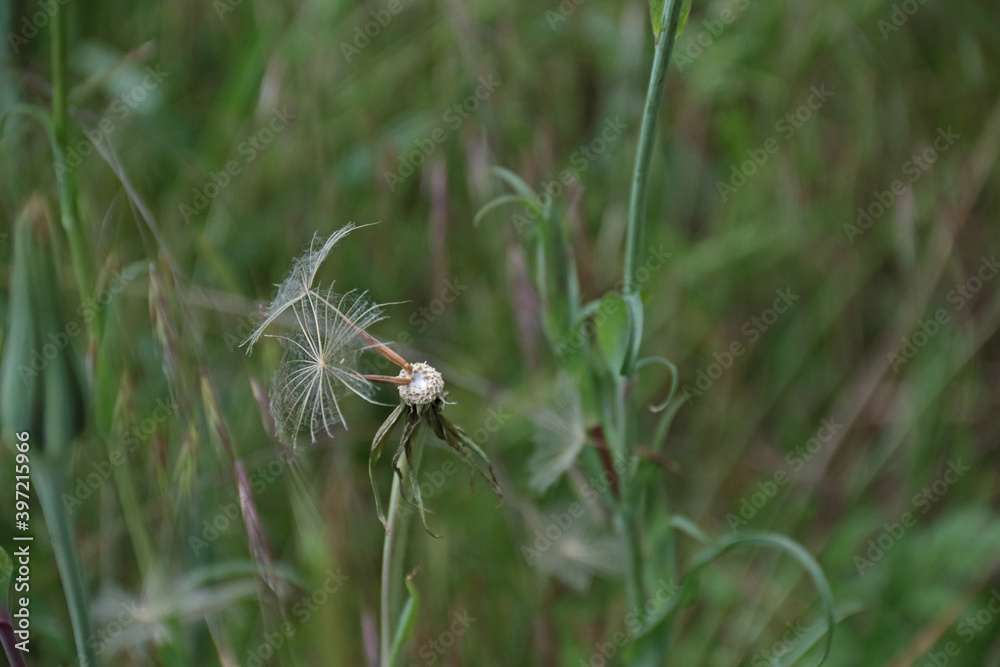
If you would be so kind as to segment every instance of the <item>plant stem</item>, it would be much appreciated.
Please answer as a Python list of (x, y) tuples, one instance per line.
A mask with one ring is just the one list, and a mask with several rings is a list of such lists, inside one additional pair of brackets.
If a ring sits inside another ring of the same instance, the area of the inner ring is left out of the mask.
[[(60, 198), (60, 211), (62, 224), (67, 234), (76, 281), (81, 301), (92, 297), (95, 286), (83, 231), (80, 224), (75, 169), (68, 166), (65, 158), (69, 149), (68, 78), (67, 56), (68, 46), (66, 7), (63, 3), (57, 2), (52, 6), (51, 33), (52, 86), (52, 122), (54, 141), (58, 148), (56, 159), (56, 174)], [(92, 318), (87, 324), (91, 337), (96, 341), (99, 337), (101, 318)]]
[(654, 58), (645, 105), (633, 175), (628, 216), (624, 284), (624, 290), (627, 295), (638, 291), (636, 274), (641, 262), (649, 170), (655, 138), (658, 118), (668, 66), (674, 43), (683, 0), (666, 0), (661, 21), (662, 30), (655, 48)]
[(53, 130), (57, 141), (62, 147), (66, 147), (68, 136), (67, 95), (68, 91), (67, 80), (67, 57), (68, 41), (65, 8), (57, 3), (53, 10), (51, 24), (52, 95), (53, 117)]
[(89, 607), (76, 550), (75, 539), (68, 511), (60, 498), (61, 492), (69, 486), (67, 471), (61, 463), (34, 461), (32, 465), (32, 478), (43, 515), (45, 519), (69, 611), (80, 667), (97, 667), (96, 657), (88, 639), (90, 635)]
[(387, 520), (387, 530), (383, 548), (381, 579), (380, 638), (380, 667), (392, 667), (391, 650), (395, 628), (402, 606), (404, 560), (410, 520), (413, 511), (404, 508), (405, 502), (402, 497), (402, 484), (401, 477), (405, 478), (412, 473), (415, 479), (418, 470), (425, 436), (424, 431), (419, 431), (413, 439), (411, 450), (412, 461), (405, 453), (400, 457), (399, 464), (400, 475), (394, 474)]
[(621, 458), (621, 467), (624, 473), (619, 476), (620, 499), (616, 516), (616, 527), (623, 539), (626, 558), (625, 573), (626, 599), (630, 609), (643, 609), (646, 594), (640, 533), (636, 512), (637, 504), (634, 491), (635, 485), (630, 475), (631, 448), (625, 444), (630, 442), (630, 435), (628, 413), (626, 405), (626, 382), (622, 379), (616, 378), (614, 385), (615, 391), (615, 413), (621, 445), (617, 449), (616, 455)]
[[(643, 241), (649, 171), (656, 134), (656, 129), (669, 62), (675, 40), (683, 0), (666, 0), (660, 20), (661, 31), (656, 46), (644, 110), (631, 187), (627, 228), (624, 286), (625, 297), (636, 294), (639, 288), (637, 273), (643, 257)], [(628, 603), (631, 609), (642, 609), (645, 601), (644, 570), (640, 531), (638, 519), (638, 499), (633, 478), (627, 473), (620, 476), (621, 497), (616, 518), (616, 527), (623, 540), (626, 557), (625, 584)], [(626, 398), (626, 381), (622, 378), (615, 378), (614, 386), (615, 419), (620, 443), (616, 448), (625, 466), (631, 463), (633, 449)]]

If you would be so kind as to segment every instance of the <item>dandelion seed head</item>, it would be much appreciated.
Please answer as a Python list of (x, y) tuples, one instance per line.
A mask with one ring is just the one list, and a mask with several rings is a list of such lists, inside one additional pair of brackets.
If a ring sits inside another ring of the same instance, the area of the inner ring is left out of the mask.
[(338, 295), (330, 289), (324, 294), (311, 292), (291, 306), (296, 326), (291, 336), (277, 336), (285, 350), (271, 387), (271, 407), (276, 422), (285, 436), (292, 440), (300, 431), (308, 429), (313, 442), (321, 432), (332, 436), (332, 426), (346, 424), (340, 405), (340, 398), (351, 393), (371, 402), (375, 386), (359, 374), (360, 357), (369, 346), (356, 332), (382, 319), (383, 315), (379, 307), (368, 300), (365, 294), (350, 293)]

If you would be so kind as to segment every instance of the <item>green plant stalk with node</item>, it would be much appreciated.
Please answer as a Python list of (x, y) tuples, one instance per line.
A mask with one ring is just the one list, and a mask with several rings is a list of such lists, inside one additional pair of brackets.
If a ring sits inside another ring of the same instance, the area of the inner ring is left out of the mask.
[[(629, 418), (626, 407), (627, 384), (634, 371), (642, 339), (643, 307), (636, 278), (642, 259), (649, 169), (656, 136), (656, 130), (670, 58), (680, 22), (683, 0), (666, 0), (663, 6), (656, 43), (652, 68), (645, 104), (633, 174), (627, 222), (623, 296), (628, 316), (624, 357), (619, 372), (613, 374), (613, 395), (607, 398), (615, 407), (618, 439), (612, 443), (625, 461), (631, 460), (634, 448), (634, 425)], [(627, 474), (621, 476), (621, 500), (616, 519), (626, 550), (626, 586), (629, 608), (640, 607), (646, 596), (641, 551), (642, 547), (637, 524), (640, 498)], [(655, 26), (657, 17), (653, 12), (652, 17)]]
[[(810, 647), (826, 635), (820, 664), (829, 651), (835, 617), (832, 593), (818, 564), (804, 548), (780, 535), (765, 533), (738, 533), (715, 542), (681, 516), (669, 516), (667, 500), (635, 444), (640, 441), (639, 418), (644, 406), (637, 403), (632, 390), (639, 370), (663, 366), (670, 374), (669, 396), (650, 410), (662, 414), (651, 440), (656, 448), (665, 440), (674, 415), (684, 401), (675, 397), (680, 379), (676, 365), (659, 356), (640, 358), (643, 337), (643, 304), (639, 274), (644, 252), (647, 192), (656, 133), (670, 57), (676, 38), (683, 28), (690, 8), (690, 0), (653, 0), (651, 8), (655, 49), (634, 165), (626, 226), (623, 288), (621, 294), (608, 294), (601, 300), (581, 304), (572, 249), (566, 229), (554, 211), (551, 199), (544, 204), (525, 181), (506, 169), (495, 167), (492, 172), (514, 190), (515, 194), (502, 195), (485, 205), (475, 217), (476, 224), (490, 211), (506, 204), (520, 204), (538, 220), (534, 235), (521, 235), (534, 257), (534, 278), (549, 344), (566, 373), (581, 375), (580, 384), (592, 393), (599, 424), (599, 445), (613, 458), (618, 492), (599, 494), (624, 553), (624, 589), (627, 608), (637, 612), (640, 629), (631, 628), (631, 641), (620, 653), (626, 665), (654, 667), (669, 659), (671, 629), (679, 610), (694, 594), (699, 573), (721, 556), (743, 547), (770, 547), (794, 558), (810, 575), (824, 605), (826, 630), (813, 633)], [(680, 593), (654, 612), (647, 611), (648, 591), (645, 581), (651, 575), (679, 581)], [(565, 353), (564, 332), (574, 332), (603, 308), (610, 305), (596, 321), (597, 344), (583, 343), (578, 355)], [(685, 570), (677, 561), (676, 539), (682, 534), (697, 540), (705, 547)], [(597, 447), (583, 448), (578, 457), (591, 476), (610, 471), (610, 464), (596, 454)], [(651, 506), (660, 511), (657, 549), (643, 541)], [(552, 289), (553, 284), (566, 287), (561, 290)]]

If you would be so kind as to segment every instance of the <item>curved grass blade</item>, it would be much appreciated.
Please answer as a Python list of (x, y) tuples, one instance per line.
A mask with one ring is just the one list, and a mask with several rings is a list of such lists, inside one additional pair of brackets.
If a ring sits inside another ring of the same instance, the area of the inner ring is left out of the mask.
[(492, 200), (483, 206), (476, 214), (473, 219), (474, 226), (478, 226), (484, 217), (495, 209), (504, 205), (522, 203), (527, 207), (535, 210), (540, 213), (540, 209), (530, 200), (524, 197), (517, 195), (502, 195)]
[[(697, 583), (697, 576), (700, 571), (730, 551), (748, 547), (763, 547), (772, 548), (785, 553), (797, 561), (808, 573), (820, 595), (826, 618), (826, 637), (822, 654), (814, 667), (818, 667), (824, 663), (832, 645), (833, 630), (836, 623), (834, 598), (828, 582), (816, 559), (798, 543), (782, 535), (759, 531), (749, 531), (722, 538), (701, 552), (684, 575), (681, 585), (681, 592), (675, 596), (654, 615), (646, 620), (644, 628), (638, 632), (637, 639), (657, 629), (682, 607), (686, 600), (690, 598)], [(690, 523), (683, 519), (683, 525), (690, 527)]]
[[(810, 626), (802, 636), (796, 640), (792, 649), (777, 658), (776, 667), (792, 667), (803, 656), (817, 644), (826, 632), (825, 624), (820, 621)], [(837, 605), (834, 614), (836, 623), (839, 623), (846, 618), (857, 614), (864, 610), (863, 605), (854, 602)]]
[(536, 194), (532, 188), (522, 179), (515, 173), (505, 168), (498, 166), (494, 166), (489, 169), (490, 173), (496, 176), (505, 182), (522, 197), (530, 201), (536, 199)]
[(712, 541), (710, 537), (706, 534), (692, 521), (686, 517), (679, 515), (675, 515), (671, 517), (669, 522), (671, 526), (679, 530), (704, 545), (710, 545)]

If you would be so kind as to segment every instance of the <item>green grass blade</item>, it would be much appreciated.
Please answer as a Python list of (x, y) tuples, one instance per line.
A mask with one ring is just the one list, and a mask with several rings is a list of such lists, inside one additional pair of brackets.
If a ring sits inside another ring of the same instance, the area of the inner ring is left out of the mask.
[(540, 209), (530, 200), (518, 195), (502, 195), (492, 200), (483, 206), (476, 214), (473, 219), (473, 225), (477, 227), (484, 217), (494, 210), (504, 205), (522, 203), (528, 208), (533, 209), (540, 213)]
[(529, 185), (515, 173), (505, 168), (497, 166), (493, 166), (489, 170), (491, 174), (496, 176), (505, 182), (523, 198), (527, 200), (532, 201), (537, 198), (535, 193)]
[[(663, 627), (694, 593), (698, 576), (703, 569), (731, 551), (742, 548), (759, 547), (773, 548), (790, 556), (806, 570), (820, 595), (826, 618), (826, 636), (823, 652), (815, 667), (822, 665), (829, 653), (832, 642), (833, 630), (836, 623), (834, 598), (828, 582), (820, 566), (813, 556), (798, 543), (782, 535), (772, 533), (755, 531), (735, 534), (721, 539), (701, 552), (695, 559), (682, 579), (682, 590), (676, 595), (655, 614), (648, 619), (643, 629), (638, 633), (638, 637), (642, 637)], [(688, 522), (680, 523), (690, 529), (693, 525)]]

